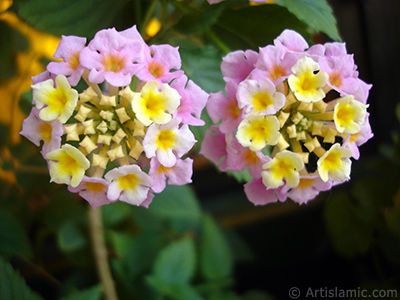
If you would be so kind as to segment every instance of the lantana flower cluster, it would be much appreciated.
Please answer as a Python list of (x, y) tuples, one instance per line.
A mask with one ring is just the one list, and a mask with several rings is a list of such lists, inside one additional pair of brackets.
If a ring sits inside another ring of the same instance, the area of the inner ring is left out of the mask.
[(181, 69), (181, 61), (178, 49), (169, 45), (147, 45), (135, 27), (119, 32), (113, 28), (99, 31), (86, 46), (86, 38), (75, 36), (63, 36), (54, 55), (59, 61), (49, 63), (45, 72), (32, 78), (33, 106), (31, 113), (23, 124), (22, 134), (38, 146), (42, 146), (41, 153), (47, 162), (52, 183), (67, 184), (70, 191), (78, 193), (95, 208), (119, 200), (135, 205), (148, 206), (156, 193), (162, 192), (167, 183), (173, 185), (183, 185), (191, 182), (193, 160), (185, 156), (197, 141), (188, 126), (201, 126), (205, 123), (199, 118), (209, 95), (185, 76)]
[(231, 52), (223, 58), (221, 69), (226, 83), (225, 90), (211, 94), (206, 109), (214, 124), (206, 133), (200, 153), (218, 165), (221, 171), (247, 171), (252, 179), (244, 184), (244, 190), (249, 200), (258, 206), (277, 201), (285, 201), (288, 197), (300, 204), (314, 198), (321, 192), (349, 179), (351, 170), (351, 158), (359, 159), (359, 147), (373, 136), (369, 123), (366, 103), (371, 86), (359, 79), (357, 69), (352, 55), (348, 54), (344, 43), (334, 42), (309, 46), (305, 39), (295, 31), (285, 30), (274, 40), (274, 44), (261, 48), (257, 52), (252, 50)]

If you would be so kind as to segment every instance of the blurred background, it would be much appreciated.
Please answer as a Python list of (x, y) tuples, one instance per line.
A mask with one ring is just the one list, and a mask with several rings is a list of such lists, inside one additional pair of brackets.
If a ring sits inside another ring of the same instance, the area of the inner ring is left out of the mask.
[[(361, 158), (353, 162), (350, 182), (323, 193), (305, 206), (289, 201), (256, 208), (245, 197), (241, 182), (222, 172), (193, 150), (194, 165), (193, 184), (183, 187), (170, 187), (156, 197), (148, 210), (123, 203), (116, 203), (102, 208), (106, 244), (112, 273), (120, 299), (201, 299), (224, 300), (289, 299), (288, 290), (297, 286), (303, 294), (310, 288), (319, 288), (400, 290), (400, 113), (399, 98), (400, 1), (396, 0), (359, 0), (299, 1), (308, 11), (314, 23), (302, 18), (293, 1), (270, 1), (262, 6), (249, 5), (248, 1), (230, 0), (211, 6), (205, 1), (127, 1), (67, 1), (0, 1), (0, 166), (0, 295), (6, 299), (103, 299), (90, 244), (87, 214), (88, 205), (76, 195), (70, 194), (65, 187), (50, 183), (46, 165), (37, 147), (18, 134), (31, 107), (30, 78), (42, 72), (54, 53), (61, 35), (73, 34), (92, 38), (96, 31), (110, 26), (122, 30), (136, 24), (148, 43), (168, 43), (179, 46), (186, 74), (209, 93), (222, 90), (224, 86), (219, 68), (222, 56), (229, 50), (257, 48), (270, 44), (277, 35), (286, 28), (293, 28), (303, 34), (311, 44), (341, 39), (354, 56), (362, 80), (373, 85), (368, 102), (373, 138), (360, 148)], [(201, 140), (204, 129), (197, 129), (197, 139)]]

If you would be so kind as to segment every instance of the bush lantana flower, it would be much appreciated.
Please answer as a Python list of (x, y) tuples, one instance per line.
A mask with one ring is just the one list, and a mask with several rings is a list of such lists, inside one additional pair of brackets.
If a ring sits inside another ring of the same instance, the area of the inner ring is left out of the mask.
[(161, 193), (167, 184), (182, 185), (191, 182), (193, 160), (185, 157), (197, 141), (187, 125), (200, 126), (205, 124), (199, 118), (208, 98), (208, 94), (186, 77), (181, 69), (181, 61), (178, 49), (168, 45), (147, 45), (134, 26), (119, 33), (115, 28), (100, 30), (86, 46), (86, 38), (64, 35), (53, 57), (63, 60), (49, 63), (47, 71), (32, 78), (33, 106), (31, 113), (23, 124), (22, 134), (38, 146), (43, 145), (42, 154), (48, 163), (51, 181), (67, 185), (71, 192), (78, 193), (94, 208), (119, 200), (135, 205), (148, 206), (156, 193)]
[(367, 98), (371, 86), (359, 79), (353, 56), (347, 53), (345, 44), (336, 42), (315, 45), (311, 47), (301, 35), (292, 30), (285, 30), (274, 40), (274, 44), (259, 49), (258, 53), (251, 50), (230, 52), (222, 61), (221, 68), (226, 83), (225, 92), (212, 93), (206, 106), (208, 114), (214, 123), (206, 133), (199, 152), (219, 166), (221, 171), (248, 172), (243, 178), (251, 178), (244, 186), (244, 190), (249, 200), (257, 206), (278, 201), (285, 201), (288, 197), (299, 203), (305, 203), (314, 198), (321, 192), (349, 179), (351, 171), (351, 158), (358, 159), (360, 146), (373, 136), (369, 122)]

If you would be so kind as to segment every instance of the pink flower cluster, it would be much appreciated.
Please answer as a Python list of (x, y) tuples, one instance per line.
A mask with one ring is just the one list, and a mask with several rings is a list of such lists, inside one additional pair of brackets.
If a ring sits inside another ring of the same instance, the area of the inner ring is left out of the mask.
[(357, 69), (352, 55), (348, 54), (344, 43), (334, 42), (309, 46), (303, 37), (295, 31), (285, 30), (274, 40), (274, 44), (261, 48), (258, 52), (251, 50), (231, 52), (223, 58), (221, 69), (226, 83), (225, 90), (211, 94), (206, 109), (214, 124), (205, 134), (200, 153), (217, 165), (221, 171), (248, 172), (252, 179), (244, 185), (244, 190), (249, 200), (256, 205), (262, 205), (290, 198), (297, 203), (304, 203), (314, 198), (321, 192), (349, 179), (350, 175), (351, 158), (358, 159), (360, 146), (373, 136), (369, 123), (366, 103), (371, 86), (359, 79)]
[[(54, 56), (58, 61), (49, 63), (45, 72), (32, 78), (33, 106), (31, 113), (24, 122), (21, 134), (42, 148), (41, 153), (48, 163), (51, 181), (62, 184), (67, 184), (70, 191), (77, 193), (89, 202), (93, 208), (119, 200), (136, 205), (148, 206), (155, 194), (161, 192), (167, 184), (182, 185), (191, 182), (193, 160), (185, 157), (196, 141), (188, 126), (202, 126), (205, 122), (199, 118), (209, 95), (187, 77), (181, 69), (181, 60), (178, 48), (167, 45), (147, 45), (135, 27), (119, 32), (113, 28), (99, 31), (87, 45), (86, 38), (74, 36), (63, 36)], [(86, 83), (87, 87), (81, 88)]]

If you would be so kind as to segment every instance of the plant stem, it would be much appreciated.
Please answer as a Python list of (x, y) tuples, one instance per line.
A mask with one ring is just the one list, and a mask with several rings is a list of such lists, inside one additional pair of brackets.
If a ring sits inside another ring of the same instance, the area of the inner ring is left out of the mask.
[(88, 217), (89, 215), (90, 230), (93, 252), (96, 264), (97, 269), (103, 288), (104, 295), (106, 300), (118, 300), (117, 294), (115, 288), (114, 282), (112, 277), (110, 268), (108, 262), (107, 255), (107, 251), (104, 238), (104, 234), (102, 221), (101, 208), (94, 209), (89, 206)]
[(224, 54), (229, 54), (227, 53), (231, 52), (231, 51), (229, 47), (225, 45), (221, 39), (210, 30), (209, 30), (205, 32), (207, 33), (206, 34), (216, 45)]
[(153, 0), (148, 8), (146, 13), (142, 25), (141, 23), (140, 32), (143, 38), (144, 36), (145, 38), (146, 29), (152, 17), (156, 7), (156, 5), (158, 2), (158, 0)]

